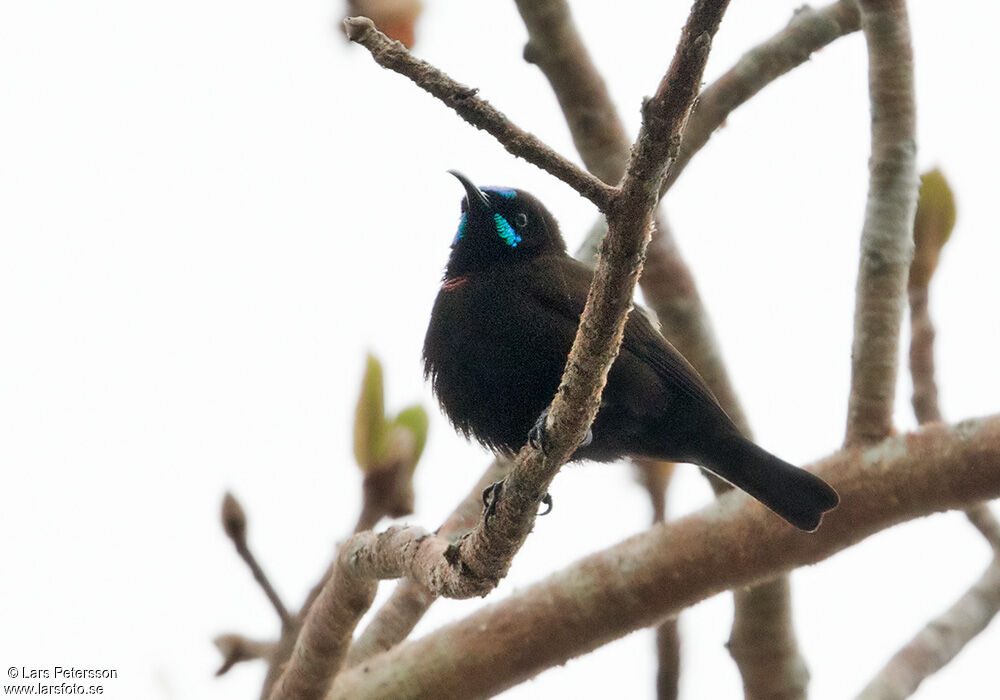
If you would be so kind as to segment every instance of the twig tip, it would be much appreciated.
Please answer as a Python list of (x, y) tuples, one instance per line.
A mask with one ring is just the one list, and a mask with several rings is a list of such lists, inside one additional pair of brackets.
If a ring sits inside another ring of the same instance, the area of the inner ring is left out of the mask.
[(229, 538), (239, 546), (246, 542), (246, 538), (247, 522), (245, 513), (241, 505), (232, 493), (227, 491), (223, 500), (221, 512), (223, 529)]
[(349, 40), (357, 42), (370, 30), (376, 28), (371, 19), (361, 16), (357, 17), (346, 17), (343, 22), (346, 34)]

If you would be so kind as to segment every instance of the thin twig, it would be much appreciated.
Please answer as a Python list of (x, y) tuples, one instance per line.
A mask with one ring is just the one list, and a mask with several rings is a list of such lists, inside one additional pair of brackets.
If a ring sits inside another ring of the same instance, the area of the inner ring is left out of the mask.
[(253, 576), (265, 594), (277, 613), (284, 627), (291, 624), (291, 617), (279, 596), (270, 581), (252, 553), (247, 546), (236, 544), (236, 550), (250, 569)]
[(280, 618), (283, 629), (292, 625), (293, 620), (286, 607), (252, 552), (249, 548), (247, 540), (247, 521), (245, 513), (241, 505), (232, 493), (227, 492), (224, 497), (222, 507), (222, 517), (223, 529), (232, 541), (237, 552), (249, 568), (254, 578), (266, 596)]
[(916, 170), (915, 105), (913, 82), (913, 60), (906, 9), (904, 0), (860, 0), (859, 4), (869, 55), (869, 89), (871, 104), (872, 153), (869, 161), (870, 183), (864, 223), (861, 236), (861, 250), (856, 296), (851, 382), (845, 443), (849, 445), (876, 441), (891, 433), (897, 371), (900, 328), (906, 296), (907, 277), (913, 253), (913, 229), (918, 181)]
[(249, 639), (241, 635), (231, 634), (217, 636), (213, 641), (215, 645), (223, 657), (223, 663), (216, 672), (216, 676), (224, 675), (237, 663), (253, 660), (269, 658), (273, 652), (275, 643)]
[(934, 355), (933, 349), (935, 334), (934, 326), (929, 313), (929, 287), (924, 284), (914, 285), (912, 280), (908, 291), (910, 314), (911, 338), (909, 351), (910, 371), (913, 382), (913, 390), (911, 401), (918, 423), (923, 424), (942, 420), (938, 399), (938, 392), (935, 378)]
[(981, 503), (969, 508), (965, 511), (967, 516), (971, 523), (975, 526), (991, 545), (995, 552), (995, 556), (1000, 556), (1000, 523), (987, 504)]
[(603, 211), (614, 193), (612, 188), (559, 155), (536, 137), (515, 125), (502, 113), (477, 95), (478, 90), (458, 83), (433, 66), (409, 53), (401, 43), (391, 40), (376, 29), (372, 21), (364, 17), (347, 18), (344, 22), (349, 39), (367, 48), (377, 63), (408, 78), (444, 103), (470, 124), (489, 133), (509, 152), (541, 168), (569, 185)]
[(692, 516), (650, 530), (590, 556), (541, 581), (418, 640), (408, 641), (340, 675), (327, 699), (440, 697), (455, 699), (491, 695), (637, 629), (653, 625), (684, 608), (728, 588), (744, 586), (805, 564), (812, 564), (900, 522), (1000, 495), (1000, 471), (994, 468), (1000, 456), (1000, 414), (955, 425), (934, 424), (911, 434), (893, 437), (871, 447), (845, 449), (809, 467), (836, 488), (844, 499), (815, 535), (792, 530), (741, 492), (731, 492)]

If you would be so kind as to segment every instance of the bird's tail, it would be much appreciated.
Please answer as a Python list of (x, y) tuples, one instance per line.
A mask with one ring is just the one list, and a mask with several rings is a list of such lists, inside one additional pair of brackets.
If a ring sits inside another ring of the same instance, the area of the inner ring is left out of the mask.
[(795, 527), (810, 532), (817, 529), (825, 512), (836, 507), (839, 502), (839, 497), (836, 491), (820, 478), (807, 471), (796, 467), (771, 454), (744, 437), (734, 433), (722, 439), (717, 443), (711, 459), (703, 460), (702, 466), (733, 485), (751, 495)]

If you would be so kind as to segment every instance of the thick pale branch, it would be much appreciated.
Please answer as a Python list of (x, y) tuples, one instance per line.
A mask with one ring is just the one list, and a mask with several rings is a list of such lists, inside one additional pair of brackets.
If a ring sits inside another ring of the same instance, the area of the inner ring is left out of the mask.
[(443, 102), (470, 124), (489, 133), (509, 152), (539, 167), (565, 182), (604, 211), (613, 193), (612, 188), (578, 167), (555, 152), (535, 136), (523, 130), (511, 122), (498, 110), (484, 100), (476, 96), (477, 90), (458, 83), (433, 66), (415, 57), (400, 43), (390, 39), (376, 29), (371, 21), (363, 16), (344, 20), (348, 38), (368, 49), (377, 63), (406, 77)]
[(847, 449), (819, 462), (813, 469), (839, 491), (843, 500), (817, 533), (807, 534), (792, 529), (746, 495), (734, 491), (692, 516), (651, 530), (589, 557), (502, 601), (416, 641), (407, 642), (341, 675), (327, 699), (442, 697), (458, 699), (493, 694), (641, 627), (652, 626), (683, 608), (729, 588), (747, 585), (799, 566), (815, 563), (892, 525), (935, 512), (956, 508), (1000, 495), (1000, 415), (947, 426), (937, 423), (916, 433), (891, 438), (872, 447)]
[(912, 55), (904, 0), (860, 0), (862, 24), (868, 46), (872, 144), (869, 193), (861, 239), (861, 251), (857, 285), (851, 383), (845, 445), (876, 441), (892, 432), (892, 416), (898, 360), (899, 339), (909, 268), (913, 252), (913, 228), (918, 182), (916, 170), (915, 112)]

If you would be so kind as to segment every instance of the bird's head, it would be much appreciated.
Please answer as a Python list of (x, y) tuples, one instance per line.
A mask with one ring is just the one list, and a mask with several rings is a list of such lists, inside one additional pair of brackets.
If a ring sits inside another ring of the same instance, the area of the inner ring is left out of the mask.
[(467, 192), (461, 203), (461, 217), (446, 270), (446, 277), (451, 278), (548, 253), (565, 252), (565, 245), (555, 220), (545, 207), (533, 196), (521, 190), (497, 187), (478, 187), (458, 171), (448, 171), (461, 182)]

